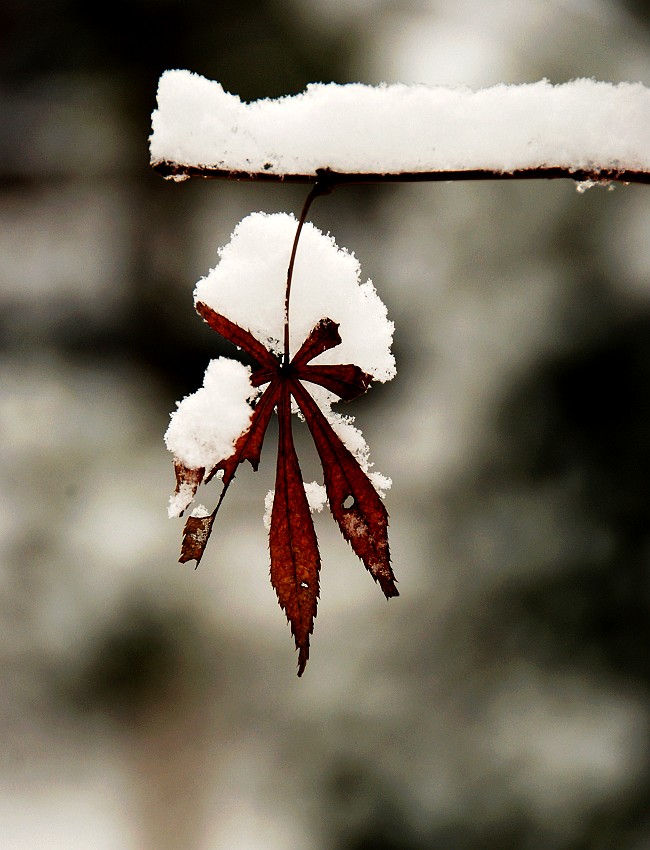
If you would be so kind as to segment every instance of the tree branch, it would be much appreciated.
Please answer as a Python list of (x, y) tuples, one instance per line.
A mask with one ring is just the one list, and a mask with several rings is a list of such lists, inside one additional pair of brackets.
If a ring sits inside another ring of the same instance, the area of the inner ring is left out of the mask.
[(360, 185), (386, 183), (421, 182), (445, 182), (467, 180), (555, 179), (562, 178), (570, 179), (578, 183), (592, 182), (602, 184), (616, 182), (624, 184), (631, 183), (650, 184), (650, 171), (612, 170), (571, 170), (565, 167), (542, 167), (504, 172), (477, 169), (469, 170), (422, 172), (383, 173), (342, 173), (326, 168), (318, 169), (312, 174), (291, 174), (264, 172), (231, 171), (214, 168), (180, 164), (175, 162), (164, 161), (152, 163), (154, 170), (166, 179), (182, 180), (194, 177), (243, 181), (313, 184), (324, 181), (332, 188), (342, 185)]

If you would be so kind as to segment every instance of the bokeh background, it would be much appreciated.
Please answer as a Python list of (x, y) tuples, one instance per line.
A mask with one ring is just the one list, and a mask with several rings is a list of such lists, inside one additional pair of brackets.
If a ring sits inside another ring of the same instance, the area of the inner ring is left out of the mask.
[(192, 310), (192, 291), (241, 217), (251, 211), (300, 210), (305, 188), (195, 181), (166, 183), (148, 167), (148, 139), (158, 77), (165, 68), (190, 68), (248, 99), (299, 92), (310, 81), (414, 82), (483, 85), (585, 76), (650, 83), (650, 7), (640, 0), (245, 0), (138, 0), (96, 4), (67, 0), (3, 0), (0, 26), (0, 849), (45, 850), (647, 850), (650, 846), (650, 573), (650, 188), (641, 185), (578, 193), (570, 181), (390, 186), (342, 189), (315, 204), (311, 220), (357, 254), (396, 322), (397, 379), (354, 403), (377, 468), (395, 480), (388, 497), (394, 562), (402, 597), (387, 603), (325, 514), (316, 517), (323, 562), (321, 602), (310, 663), (298, 681), (290, 634), (269, 583), (262, 501), (275, 473), (271, 438), (258, 475), (243, 470), (231, 489), (199, 571), (176, 563), (182, 523), (165, 518), (174, 475), (162, 439), (174, 401), (199, 387), (207, 359), (228, 351)]

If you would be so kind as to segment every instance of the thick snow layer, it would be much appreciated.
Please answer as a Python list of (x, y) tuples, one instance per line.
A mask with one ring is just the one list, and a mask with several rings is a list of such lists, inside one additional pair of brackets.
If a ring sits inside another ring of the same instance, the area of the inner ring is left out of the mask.
[[(320, 319), (328, 317), (338, 323), (342, 343), (315, 358), (314, 363), (354, 363), (379, 381), (388, 381), (395, 375), (395, 362), (390, 350), (393, 332), (393, 324), (371, 281), (362, 282), (359, 262), (352, 254), (338, 247), (333, 239), (307, 221), (302, 230), (294, 266), (290, 303), (290, 354), (294, 354)], [(220, 263), (195, 287), (195, 298), (248, 330), (263, 343), (280, 355), (283, 347), (284, 306), (287, 271), (297, 223), (293, 215), (254, 213), (243, 219), (236, 227), (229, 244), (219, 250)]]
[(236, 440), (248, 426), (252, 412), (249, 402), (259, 391), (250, 384), (250, 368), (232, 359), (222, 357), (210, 362), (205, 373), (204, 386), (178, 403), (177, 410), (173, 412), (165, 437), (166, 446), (186, 467), (210, 469), (219, 462), (232, 454)]
[(562, 167), (571, 170), (650, 170), (650, 90), (639, 83), (612, 84), (584, 78), (554, 86), (546, 80), (524, 85), (500, 85), (476, 91), (466, 88), (390, 85), (374, 87), (358, 84), (310, 84), (302, 95), (244, 103), (235, 95), (225, 92), (221, 85), (185, 70), (163, 72), (158, 87), (158, 107), (152, 115), (151, 158), (153, 164), (165, 161), (228, 171), (312, 175), (321, 167), (348, 173), (398, 173), (481, 169), (501, 172), (544, 167)]

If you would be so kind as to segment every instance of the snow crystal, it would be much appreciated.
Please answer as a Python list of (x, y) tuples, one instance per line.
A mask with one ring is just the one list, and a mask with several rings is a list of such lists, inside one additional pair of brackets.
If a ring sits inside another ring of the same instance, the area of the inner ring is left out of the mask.
[(392, 479), (377, 471), (371, 471), (367, 474), (369, 479), (381, 497), (383, 498), (387, 490), (391, 489), (392, 485)]
[(265, 510), (263, 518), (263, 522), (265, 527), (267, 531), (270, 530), (271, 522), (271, 517), (275, 493), (275, 490), (269, 490), (265, 498)]
[(314, 175), (320, 167), (348, 173), (392, 173), (486, 169), (501, 172), (550, 166), (578, 169), (648, 170), (650, 166), (650, 90), (639, 83), (607, 83), (584, 78), (554, 86), (547, 80), (521, 85), (499, 85), (476, 91), (463, 87), (347, 84), (310, 84), (302, 95), (245, 103), (214, 82), (185, 70), (166, 71), (159, 80), (158, 105), (152, 116), (151, 163), (172, 162), (238, 172)]
[(364, 471), (367, 472), (371, 465), (369, 461), (369, 449), (361, 432), (354, 424), (354, 417), (342, 415), (330, 410), (328, 417), (333, 429), (338, 436), (355, 457)]
[(193, 500), (195, 492), (193, 487), (189, 484), (184, 482), (178, 486), (177, 491), (169, 498), (168, 511), (169, 518), (180, 517)]
[[(308, 504), (311, 512), (321, 512), (323, 508), (327, 503), (327, 496), (325, 487), (317, 482), (303, 482), (303, 486), (307, 497)], [(273, 504), (275, 491), (270, 489), (265, 498), (265, 513), (263, 519), (264, 525), (267, 530), (270, 529)]]
[[(210, 362), (205, 374), (203, 387), (177, 404), (177, 410), (171, 414), (171, 420), (165, 436), (166, 445), (176, 458), (186, 466), (192, 468), (204, 467), (209, 470), (220, 461), (232, 454), (236, 440), (248, 427), (252, 411), (249, 403), (259, 391), (250, 384), (251, 369), (232, 359), (221, 357)], [(182, 500), (180, 492), (173, 500)]]

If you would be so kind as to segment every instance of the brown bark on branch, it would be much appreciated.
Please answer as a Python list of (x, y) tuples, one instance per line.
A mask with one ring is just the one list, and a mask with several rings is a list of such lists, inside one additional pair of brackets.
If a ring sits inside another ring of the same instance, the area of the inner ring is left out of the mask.
[(229, 180), (310, 184), (320, 182), (333, 188), (343, 185), (359, 185), (381, 183), (422, 182), (441, 182), (467, 180), (559, 179), (564, 178), (580, 183), (592, 182), (602, 184), (616, 182), (624, 184), (633, 183), (650, 184), (650, 172), (626, 170), (587, 170), (581, 169), (573, 171), (566, 167), (543, 167), (503, 172), (479, 169), (448, 171), (387, 173), (344, 173), (334, 171), (328, 168), (318, 169), (312, 174), (282, 174), (267, 172), (228, 171), (210, 167), (186, 165), (166, 161), (152, 163), (154, 170), (166, 179), (182, 180), (192, 177)]

